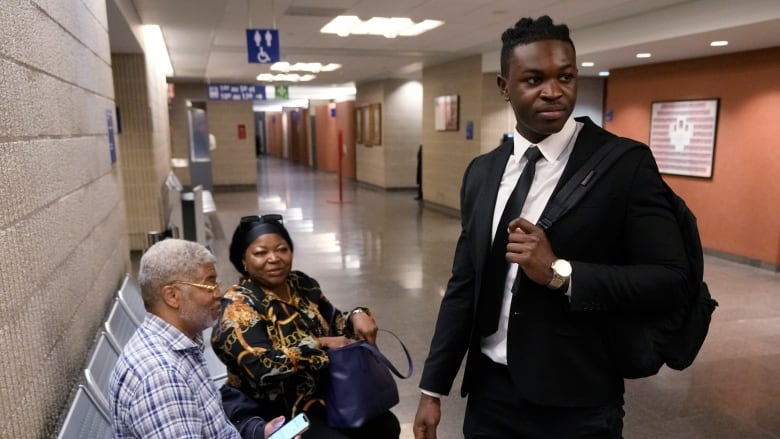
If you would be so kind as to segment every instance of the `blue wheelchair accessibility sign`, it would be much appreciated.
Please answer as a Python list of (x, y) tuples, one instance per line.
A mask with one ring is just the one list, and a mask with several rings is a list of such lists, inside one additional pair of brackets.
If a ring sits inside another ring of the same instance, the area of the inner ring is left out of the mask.
[(248, 63), (274, 63), (280, 61), (280, 47), (278, 30), (274, 29), (247, 29), (246, 32), (248, 55)]

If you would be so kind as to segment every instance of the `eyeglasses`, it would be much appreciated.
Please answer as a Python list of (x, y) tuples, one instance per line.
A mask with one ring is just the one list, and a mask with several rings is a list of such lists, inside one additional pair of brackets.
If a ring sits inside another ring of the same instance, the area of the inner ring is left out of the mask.
[(283, 216), (280, 214), (267, 214), (261, 216), (255, 215), (251, 215), (242, 217), (240, 221), (242, 223), (253, 223), (257, 222), (262, 223), (268, 223), (283, 224)]
[(215, 284), (207, 284), (195, 283), (184, 281), (179, 280), (175, 280), (170, 283), (177, 283), (184, 284), (200, 288), (207, 290), (213, 294), (217, 293), (221, 290), (219, 283)]

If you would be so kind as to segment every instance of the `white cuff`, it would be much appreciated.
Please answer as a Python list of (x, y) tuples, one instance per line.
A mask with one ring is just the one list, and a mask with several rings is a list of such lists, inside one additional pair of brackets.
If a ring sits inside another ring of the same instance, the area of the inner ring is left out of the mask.
[(443, 395), (433, 392), (422, 389), (420, 389), (421, 393), (422, 393), (425, 395), (430, 396), (435, 398), (440, 399), (444, 396)]

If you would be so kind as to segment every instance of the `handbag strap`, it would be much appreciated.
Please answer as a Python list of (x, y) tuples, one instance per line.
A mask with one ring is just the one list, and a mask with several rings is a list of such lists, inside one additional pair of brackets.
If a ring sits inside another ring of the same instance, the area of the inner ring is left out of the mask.
[(398, 336), (392, 331), (385, 329), (379, 329), (379, 331), (385, 332), (391, 335), (399, 342), (405, 353), (407, 361), (408, 370), (406, 374), (402, 374), (392, 363), (389, 359), (385, 357), (377, 347), (366, 342), (362, 346), (371, 351), (379, 361), (387, 367), (397, 378), (405, 379), (409, 378), (413, 372), (413, 365), (411, 357), (407, 348)]
[[(413, 363), (409, 352), (407, 348), (400, 338), (392, 331), (385, 329), (379, 328), (378, 331), (386, 332), (394, 337), (400, 344), (406, 356), (408, 372), (405, 375), (400, 372), (392, 363), (389, 359), (385, 357), (377, 347), (367, 342), (363, 342), (361, 346), (372, 352), (377, 359), (383, 364), (395, 375), (399, 378), (404, 379), (411, 377), (413, 370)], [(330, 335), (334, 335), (334, 327), (333, 322), (335, 321), (336, 309), (334, 306), (333, 309), (330, 321), (331, 328), (329, 332)]]

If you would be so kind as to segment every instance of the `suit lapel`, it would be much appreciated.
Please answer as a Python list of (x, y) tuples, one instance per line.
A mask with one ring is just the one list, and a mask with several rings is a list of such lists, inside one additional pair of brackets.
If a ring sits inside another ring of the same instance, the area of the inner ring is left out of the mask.
[(475, 268), (479, 279), (483, 270), (485, 262), (490, 250), (493, 216), (500, 183), (509, 158), (514, 148), (514, 141), (508, 140), (486, 156), (487, 161), (484, 181), (476, 183), (481, 185), (478, 197), (474, 204), (475, 208), (473, 220), (474, 226), (471, 231), (475, 237), (476, 264)]

